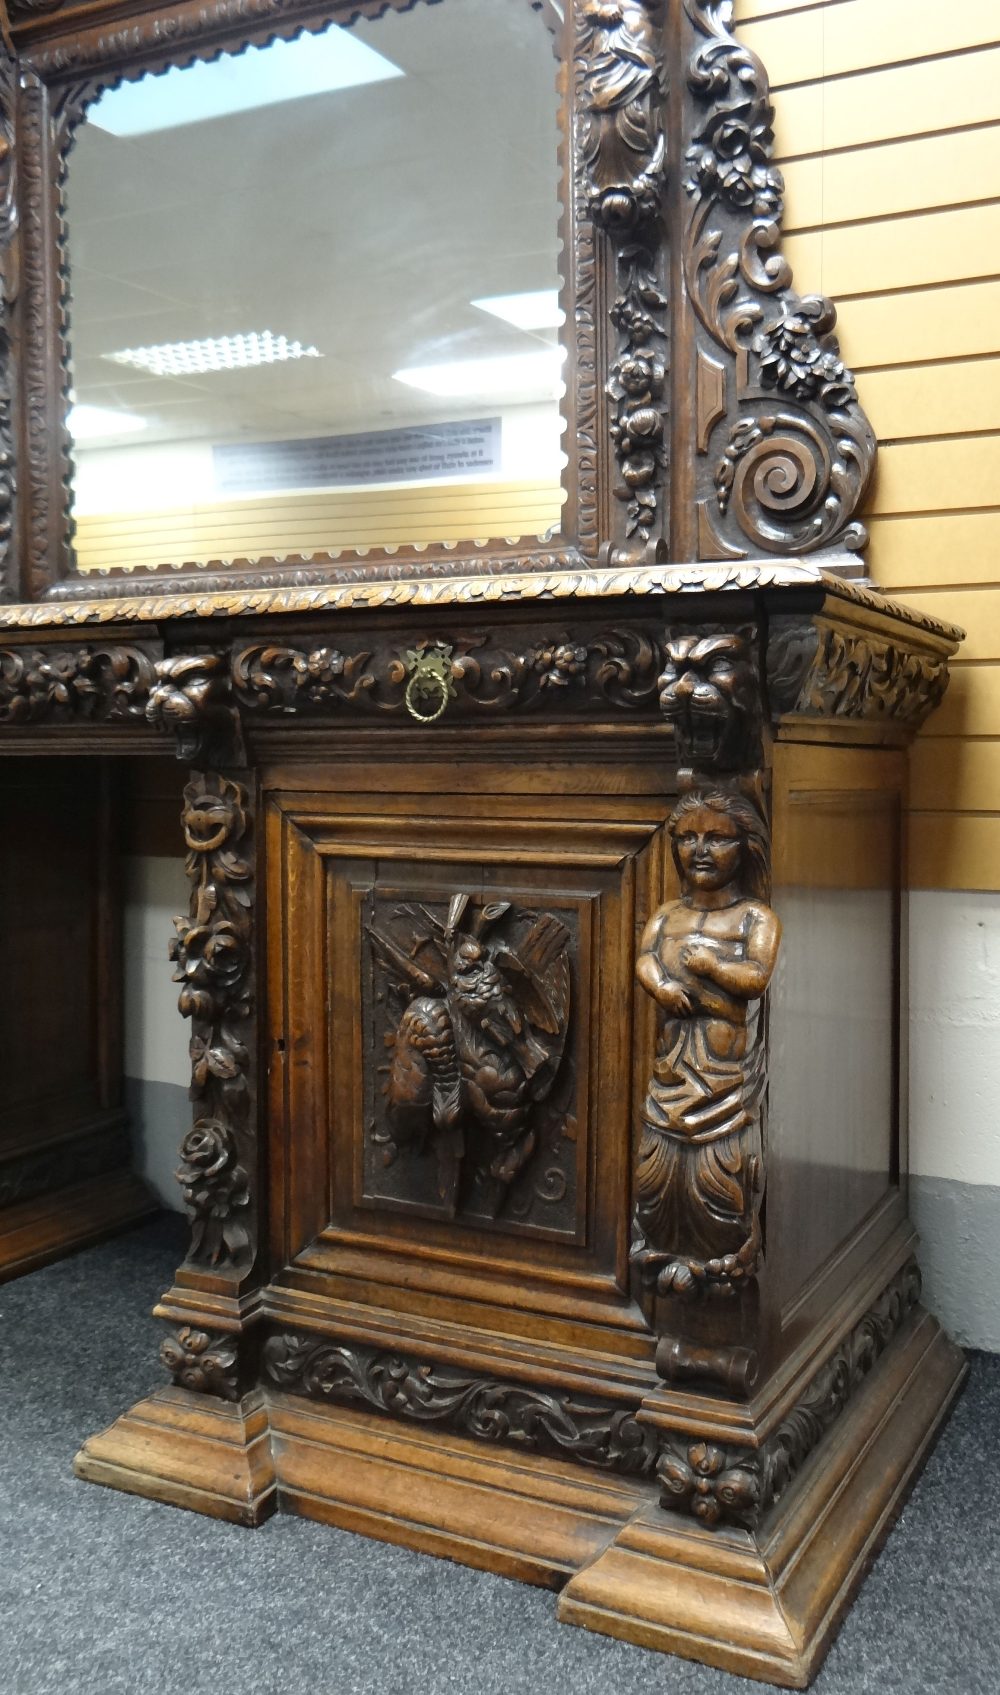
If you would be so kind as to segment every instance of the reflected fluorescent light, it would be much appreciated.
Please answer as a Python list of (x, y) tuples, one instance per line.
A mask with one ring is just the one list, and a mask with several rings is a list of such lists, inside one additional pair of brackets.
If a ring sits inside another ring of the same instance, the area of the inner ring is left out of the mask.
[(88, 120), (115, 137), (137, 136), (269, 106), (311, 95), (328, 93), (403, 76), (398, 67), (343, 28), (333, 26), (321, 35), (306, 35), (294, 41), (278, 41), (264, 47), (251, 47), (237, 55), (224, 55), (214, 63), (199, 62), (158, 75), (148, 74), (107, 91), (87, 111)]
[(74, 405), (70, 408), (67, 418), (67, 427), (74, 440), (78, 442), (101, 438), (108, 438), (130, 434), (146, 429), (149, 420), (136, 414), (84, 403)]
[(267, 331), (121, 350), (101, 356), (110, 362), (135, 368), (157, 376), (180, 376), (245, 368), (307, 358), (322, 358), (315, 346), (304, 347), (300, 342)]
[(471, 302), (473, 306), (518, 328), (528, 331), (560, 327), (565, 318), (559, 305), (558, 290), (554, 288), (475, 299)]
[(563, 348), (552, 348), (526, 354), (454, 361), (448, 363), (403, 369), (393, 373), (394, 379), (437, 396), (452, 398), (528, 393), (539, 398), (555, 397), (559, 393), (561, 365), (565, 355)]

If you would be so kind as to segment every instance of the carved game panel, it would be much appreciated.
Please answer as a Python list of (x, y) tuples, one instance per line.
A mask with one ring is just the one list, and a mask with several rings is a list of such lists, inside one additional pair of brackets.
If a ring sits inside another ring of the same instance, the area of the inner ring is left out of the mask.
[(581, 913), (572, 905), (499, 898), (463, 891), (426, 900), (416, 888), (374, 888), (366, 903), (361, 971), (365, 1064), (364, 1202), (431, 1210), (436, 1216), (577, 1235), (585, 1102), (580, 1097), (582, 1021), (574, 1015), (574, 978), (579, 975)]

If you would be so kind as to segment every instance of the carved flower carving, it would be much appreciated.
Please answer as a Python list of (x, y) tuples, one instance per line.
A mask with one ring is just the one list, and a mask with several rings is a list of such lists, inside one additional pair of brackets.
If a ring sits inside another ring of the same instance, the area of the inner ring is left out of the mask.
[(323, 647), (307, 653), (296, 653), (291, 661), (298, 688), (310, 699), (318, 702), (333, 697), (335, 680), (343, 676), (345, 668), (345, 658), (343, 652), (327, 647)]
[(685, 1450), (669, 1448), (656, 1467), (664, 1492), (664, 1505), (677, 1505), (710, 1526), (723, 1521), (752, 1525), (760, 1506), (763, 1490), (762, 1476), (751, 1454), (737, 1454), (712, 1444), (696, 1441)]
[(232, 921), (223, 919), (212, 923), (191, 925), (187, 918), (174, 918), (177, 934), (169, 946), (169, 957), (175, 965), (173, 980), (182, 984), (178, 1002), (181, 1016), (209, 1020), (215, 1017), (219, 1003), (237, 991), (249, 963), (248, 941)]
[(694, 173), (684, 184), (688, 193), (723, 198), (734, 208), (752, 211), (755, 218), (777, 221), (781, 215), (784, 184), (781, 172), (769, 164), (773, 135), (770, 109), (763, 101), (741, 103), (715, 112), (687, 156)]
[(832, 329), (835, 318), (828, 303), (814, 296), (797, 303), (784, 303), (781, 317), (764, 326), (754, 339), (753, 346), (760, 359), (760, 378), (764, 386), (778, 389), (805, 403), (816, 398), (829, 410), (845, 408), (857, 399), (853, 375), (840, 358), (835, 347), (824, 346), (817, 333)]
[(160, 1349), (160, 1360), (179, 1385), (194, 1392), (214, 1394), (228, 1400), (238, 1400), (237, 1365), (237, 1344), (229, 1337), (213, 1337), (186, 1326), (164, 1340)]
[(576, 678), (582, 678), (586, 672), (587, 647), (564, 642), (543, 646), (535, 650), (532, 656), (533, 667), (540, 675), (540, 687), (558, 686), (563, 688)]
[(638, 348), (627, 353), (616, 362), (608, 387), (613, 398), (630, 400), (634, 402), (647, 400), (662, 393), (665, 377), (665, 367), (663, 362), (650, 348)]
[(180, 1150), (181, 1163), (175, 1175), (182, 1188), (184, 1201), (194, 1216), (190, 1258), (204, 1260), (214, 1265), (224, 1260), (234, 1260), (249, 1247), (249, 1235), (244, 1225), (233, 1217), (233, 1213), (249, 1204), (248, 1176), (238, 1162), (234, 1138), (228, 1127), (216, 1120), (205, 1119), (199, 1121), (185, 1137)]

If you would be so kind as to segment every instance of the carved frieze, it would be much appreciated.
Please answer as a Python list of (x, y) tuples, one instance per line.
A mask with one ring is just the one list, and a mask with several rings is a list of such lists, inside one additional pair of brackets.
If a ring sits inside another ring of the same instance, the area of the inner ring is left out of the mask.
[(571, 1457), (604, 1470), (640, 1476), (651, 1476), (657, 1459), (657, 1434), (639, 1423), (632, 1408), (617, 1407), (575, 1393), (547, 1392), (485, 1376), (471, 1377), (450, 1368), (355, 1344), (348, 1346), (298, 1333), (272, 1336), (263, 1347), (264, 1369), (270, 1381), (285, 1391), (348, 1405), (359, 1405), (424, 1424), (438, 1423), (481, 1440)]
[(22, 647), (0, 648), (0, 723), (23, 724), (50, 721), (142, 721), (155, 675), (153, 652), (132, 644), (63, 645), (42, 649)]
[(419, 1205), (443, 1215), (574, 1230), (576, 1222), (572, 1064), (566, 1050), (571, 1017), (572, 934), (567, 922), (552, 913), (525, 910), (504, 899), (482, 900), (464, 894), (418, 902), (376, 894), (369, 899), (366, 922), (371, 964), (366, 990), (366, 1054), (387, 1056), (378, 1088), (369, 1056), (365, 1193), (368, 1198)]
[(636, 1199), (632, 1259), (644, 1284), (660, 1294), (729, 1296), (755, 1275), (761, 1243), (760, 1206), (764, 1184), (761, 1114), (766, 1085), (766, 1030), (764, 999), (777, 959), (782, 926), (769, 904), (769, 832), (755, 803), (735, 790), (694, 789), (681, 797), (667, 824), (682, 896), (655, 911), (640, 942), (637, 979), (658, 1005), (657, 1053), (641, 1113), (642, 1129), (635, 1178)]
[(717, 557), (737, 556), (750, 548), (773, 554), (813, 552), (851, 554), (864, 546), (867, 536), (857, 517), (875, 469), (875, 437), (858, 403), (853, 376), (839, 356), (833, 303), (821, 297), (793, 293), (790, 267), (780, 252), (784, 181), (773, 163), (773, 116), (766, 73), (758, 57), (733, 35), (733, 0), (684, 0), (684, 8), (696, 38), (687, 73), (691, 115), (684, 186), (688, 208), (683, 240), (685, 281), (705, 344), (701, 353), (717, 376), (718, 397), (699, 449), (713, 460), (714, 495), (701, 501), (702, 547)]
[(722, 770), (753, 769), (761, 758), (762, 710), (755, 652), (756, 632), (752, 627), (734, 629), (708, 624), (668, 629), (664, 669), (658, 681), (661, 713), (674, 727), (680, 766)]
[(780, 618), (773, 621), (767, 652), (767, 680), (772, 712), (870, 720), (890, 719), (915, 730), (940, 703), (948, 685), (948, 659), (938, 654), (909, 650), (868, 632), (791, 618)]
[(235, 1336), (208, 1333), (185, 1325), (164, 1339), (160, 1348), (160, 1360), (178, 1386), (193, 1392), (214, 1395), (233, 1402), (239, 1398), (238, 1373), (238, 1345)]
[(250, 823), (247, 794), (240, 785), (214, 774), (197, 777), (184, 790), (183, 828), (188, 851), (186, 866), (192, 889), (190, 914), (173, 920), (177, 934), (170, 946), (181, 1015), (191, 1019), (192, 1096), (198, 1116), (183, 1144), (177, 1176), (194, 1224), (189, 1256), (192, 1262), (245, 1269), (252, 1254), (252, 1203), (244, 1153), (252, 1141), (251, 1021), (253, 1006), (253, 913), (254, 867), (250, 852)]
[(734, 1447), (677, 1435), (665, 1437), (656, 1469), (662, 1486), (661, 1505), (687, 1513), (709, 1526), (730, 1524), (753, 1529), (783, 1494), (850, 1401), (920, 1299), (920, 1275), (915, 1262), (908, 1263), (812, 1379), (797, 1406), (758, 1449)]
[(123, 1124), (111, 1128), (61, 1141), (48, 1147), (36, 1148), (0, 1160), (0, 1209), (127, 1167), (131, 1153), (129, 1132)]
[[(654, 711), (663, 649), (654, 632), (641, 626), (596, 633), (555, 625), (525, 634), (519, 645), (484, 633), (453, 633), (406, 642), (373, 641), (361, 647), (319, 645), (312, 647), (259, 643), (237, 650), (232, 667), (233, 691), (240, 708), (249, 713), (315, 712), (325, 714), (347, 710), (368, 715), (415, 717), (420, 723), (456, 714), (483, 715), (532, 710), (587, 712), (599, 707)], [(414, 712), (415, 679), (427, 678), (427, 703)], [(428, 687), (432, 670), (439, 680), (436, 689)]]

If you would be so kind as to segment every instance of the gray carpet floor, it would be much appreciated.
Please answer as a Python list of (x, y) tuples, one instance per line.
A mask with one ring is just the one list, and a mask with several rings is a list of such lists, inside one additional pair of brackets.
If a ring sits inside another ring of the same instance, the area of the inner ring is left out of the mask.
[[(279, 1516), (253, 1532), (75, 1481), (70, 1464), (79, 1445), (162, 1380), (155, 1358), (161, 1327), (146, 1315), (179, 1258), (178, 1220), (166, 1219), (0, 1288), (0, 1398), (4, 1444), (0, 1462), (0, 1691), (8, 1695), (276, 1695), (438, 1695), (564, 1695), (733, 1695), (762, 1686), (556, 1624), (552, 1594), (300, 1520)], [(1000, 1683), (1000, 1356), (976, 1356), (968, 1388), (814, 1685), (817, 1695), (999, 1694)]]

